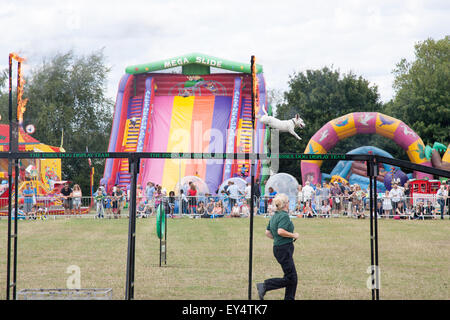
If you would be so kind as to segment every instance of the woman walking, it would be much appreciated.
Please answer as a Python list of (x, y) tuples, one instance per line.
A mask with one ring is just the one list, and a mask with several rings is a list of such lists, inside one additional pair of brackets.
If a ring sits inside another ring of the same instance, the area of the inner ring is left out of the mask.
[(277, 194), (273, 200), (277, 210), (270, 220), (265, 232), (267, 237), (274, 240), (273, 245), (273, 252), (274, 256), (282, 268), (284, 274), (283, 278), (275, 278), (267, 279), (262, 283), (256, 283), (259, 297), (262, 301), (267, 291), (285, 288), (285, 300), (294, 300), (297, 286), (297, 274), (293, 258), (294, 248), (293, 242), (298, 239), (299, 235), (298, 233), (293, 233), (294, 229), (294, 226), (289, 217), (288, 211), (289, 209), (289, 200), (286, 194)]

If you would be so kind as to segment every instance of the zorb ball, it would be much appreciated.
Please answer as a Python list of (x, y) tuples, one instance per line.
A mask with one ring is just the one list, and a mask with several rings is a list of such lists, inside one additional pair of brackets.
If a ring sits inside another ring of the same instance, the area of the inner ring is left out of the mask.
[(268, 195), (269, 193), (268, 189), (271, 187), (278, 193), (276, 194), (283, 193), (291, 197), (297, 196), (298, 190), (299, 185), (295, 177), (289, 174), (285, 173), (277, 173), (269, 178), (265, 186), (265, 194)]
[(274, 191), (278, 194), (282, 193), (287, 195), (289, 199), (289, 204), (290, 210), (295, 210), (296, 199), (298, 192), (298, 187), (299, 185), (295, 177), (289, 174), (285, 173), (277, 173), (269, 178), (265, 186), (265, 196), (269, 196), (269, 188), (272, 187)]
[(222, 184), (220, 185), (218, 194), (220, 195), (224, 189), (225, 186), (227, 186), (229, 181), (231, 181), (238, 186), (239, 192), (240, 190), (243, 194), (245, 192), (245, 188), (247, 183), (244, 179), (235, 177), (231, 178), (230, 178), (222, 182)]
[(175, 194), (180, 194), (180, 190), (181, 188), (186, 196), (189, 189), (189, 182), (191, 182), (195, 185), (197, 192), (197, 196), (203, 196), (207, 193), (210, 193), (207, 184), (200, 178), (196, 176), (185, 176), (176, 184), (175, 189)]

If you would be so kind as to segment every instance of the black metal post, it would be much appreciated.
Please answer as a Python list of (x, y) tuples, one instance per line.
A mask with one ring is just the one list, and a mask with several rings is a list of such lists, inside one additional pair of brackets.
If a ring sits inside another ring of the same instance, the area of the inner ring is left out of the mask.
[[(252, 271), (253, 249), (253, 233), (254, 223), (253, 219), (254, 211), (254, 193), (255, 195), (254, 175), (255, 171), (253, 159), (250, 159), (251, 186), (250, 203), (250, 215), (249, 246), (249, 260), (248, 283), (248, 300), (252, 300)], [(252, 143), (251, 148), (252, 150), (248, 152), (253, 154), (254, 150), (255, 142), (254, 140), (255, 136), (254, 132), (255, 130), (255, 110), (256, 94), (255, 90), (256, 82), (255, 84), (256, 77), (255, 62), (255, 56), (251, 56), (251, 81), (252, 89), (251, 87), (252, 105)]]
[(164, 264), (167, 265), (167, 226), (168, 222), (167, 217), (167, 213), (165, 209), (164, 212), (164, 218), (165, 224), (164, 241)]
[[(10, 300), (10, 285), (11, 276), (10, 278), (11, 268), (11, 226), (12, 192), (12, 171), (13, 161), (10, 157), (8, 160), (8, 185), (9, 189), (8, 200), (8, 223), (7, 254), (7, 271), (6, 294), (6, 299)], [(12, 82), (12, 58), (9, 54), (9, 107), (8, 111), (9, 123), (9, 133), (10, 137), (9, 146), (9, 152), (11, 152), (12, 144)]]
[(15, 159), (15, 201), (14, 208), (15, 206), (14, 213), (15, 218), (14, 221), (14, 242), (13, 246), (14, 250), (13, 261), (13, 300), (16, 300), (17, 284), (17, 257), (18, 235), (18, 224), (19, 208), (18, 204), (19, 192), (19, 159)]
[[(15, 159), (14, 165), (15, 167), (15, 179), (14, 188), (15, 192), (14, 215), (15, 216), (14, 223), (14, 239), (13, 248), (14, 252), (13, 257), (13, 300), (16, 300), (17, 284), (17, 256), (18, 234), (18, 224), (19, 208), (18, 204), (19, 192), (19, 159)], [(12, 138), (10, 135), (10, 140), (12, 143), (12, 152), (19, 151), (19, 116), (18, 112), (19, 104), (19, 88), (21, 88), (21, 62), (22, 61), (18, 60), (17, 67), (17, 98), (16, 105), (17, 103), (15, 120), (13, 123)]]
[[(374, 269), (375, 264), (374, 263), (374, 240), (373, 217), (373, 162), (370, 160), (366, 162), (369, 180), (369, 193), (370, 201), (369, 205), (370, 225), (370, 248), (371, 254), (370, 252), (371, 262), (371, 272), (376, 272)], [(372, 275), (372, 287), (371, 291), (372, 295), (372, 300), (375, 300), (375, 290), (373, 284), (374, 278)]]
[[(162, 264), (162, 245), (163, 247), (162, 240), (162, 229), (161, 231), (162, 225), (162, 218), (159, 212), (159, 228), (160, 232), (159, 237), (159, 265), (161, 268)], [(158, 211), (161, 212), (161, 210), (164, 210), (160, 202), (159, 207), (159, 211), (157, 207), (156, 210), (157, 217), (158, 215)]]
[(374, 251), (375, 269), (375, 300), (379, 300), (380, 278), (380, 274), (378, 256), (378, 229), (377, 204), (377, 183), (378, 167), (378, 163), (376, 162), (373, 164), (374, 168), (373, 175), (374, 185), (373, 189), (374, 207), (375, 211), (374, 232), (374, 247), (375, 253)]
[(134, 284), (135, 262), (135, 248), (136, 226), (136, 190), (137, 176), (139, 169), (139, 165), (140, 159), (136, 157), (129, 157), (129, 165), (131, 176), (130, 187), (129, 220), (128, 242), (127, 259), (126, 282), (125, 300), (134, 300)]

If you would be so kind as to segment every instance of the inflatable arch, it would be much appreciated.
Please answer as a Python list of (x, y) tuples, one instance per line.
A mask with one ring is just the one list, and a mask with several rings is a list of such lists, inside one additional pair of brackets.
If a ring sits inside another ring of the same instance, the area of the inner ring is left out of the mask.
[[(376, 112), (357, 112), (350, 113), (330, 121), (326, 124), (318, 131), (314, 135), (310, 140), (304, 152), (306, 154), (325, 154), (335, 146), (339, 141), (357, 134), (378, 134), (392, 140), (404, 150), (406, 151), (411, 162), (425, 166), (432, 167), (431, 163), (427, 158), (425, 154), (425, 146), (421, 138), (408, 126), (404, 122), (389, 116)], [(317, 183), (321, 181), (321, 176), (320, 167), (323, 161), (302, 160), (301, 165), (302, 183), (309, 181), (313, 183)], [(419, 172), (414, 172), (414, 177), (421, 179), (427, 178), (432, 179), (432, 175)]]

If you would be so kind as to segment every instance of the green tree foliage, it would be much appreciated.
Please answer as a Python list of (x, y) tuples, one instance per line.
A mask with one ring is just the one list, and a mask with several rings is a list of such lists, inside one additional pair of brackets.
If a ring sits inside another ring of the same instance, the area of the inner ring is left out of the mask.
[(448, 36), (440, 40), (436, 41), (432, 39), (428, 39), (415, 45), (415, 58), (412, 62), (402, 59), (397, 65), (393, 72), (395, 76), (394, 87), (396, 93), (395, 97), (386, 107), (386, 112), (391, 115), (400, 119), (410, 126), (421, 137), (425, 144), (432, 144), (436, 141), (446, 144), (450, 142), (450, 37)]
[[(24, 127), (29, 124), (33, 124), (36, 129), (33, 137), (46, 144), (60, 147), (63, 135), (63, 148), (69, 152), (84, 152), (88, 146), (89, 151), (103, 151), (107, 150), (112, 121), (113, 101), (105, 96), (107, 77), (110, 70), (105, 64), (103, 49), (84, 56), (78, 56), (72, 51), (62, 54), (57, 54), (49, 59), (43, 61), (41, 65), (33, 69), (29, 76), (25, 78), (24, 98), (29, 98), (24, 116)], [(70, 160), (62, 160), (63, 179), (67, 179), (81, 185), (84, 193), (89, 195), (89, 166), (87, 160)], [(92, 159), (95, 169), (94, 181), (98, 181), (103, 173), (104, 160), (96, 160)], [(3, 94), (0, 98), (2, 122), (7, 123), (7, 102)]]
[[(293, 153), (300, 153), (304, 151), (309, 140), (321, 127), (331, 120), (352, 112), (381, 112), (383, 107), (379, 97), (377, 86), (371, 86), (369, 82), (360, 76), (358, 77), (352, 73), (341, 75), (339, 71), (326, 67), (319, 70), (311, 70), (291, 76), (289, 82), (289, 89), (284, 95), (284, 102), (278, 105), (276, 116), (280, 119), (288, 119), (294, 117), (298, 113), (306, 123), (306, 127), (300, 132), (301, 142), (288, 133), (280, 133), (280, 152)], [(345, 153), (357, 147), (365, 145), (380, 145), (380, 141), (384, 139), (373, 135), (358, 135), (339, 142), (331, 152), (336, 153)], [(280, 161), (280, 172), (286, 172), (296, 176), (301, 182), (300, 161)], [(335, 163), (327, 162), (322, 165), (323, 172), (328, 172), (334, 167)], [(390, 144), (391, 149), (397, 148), (395, 144)], [(391, 143), (383, 142), (383, 147)]]

